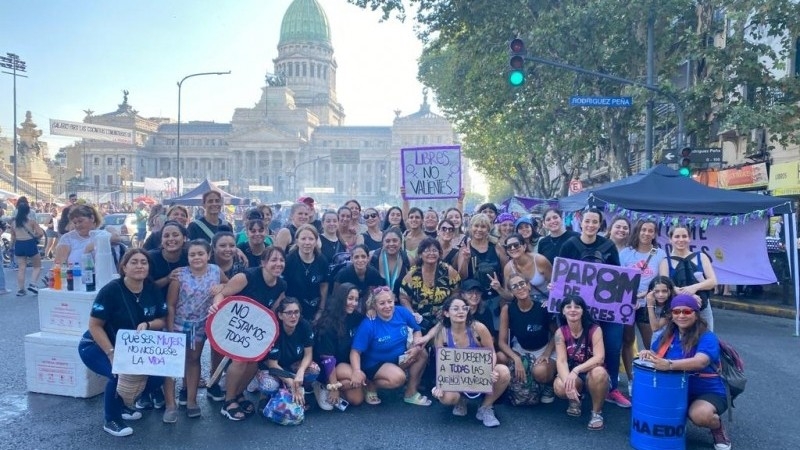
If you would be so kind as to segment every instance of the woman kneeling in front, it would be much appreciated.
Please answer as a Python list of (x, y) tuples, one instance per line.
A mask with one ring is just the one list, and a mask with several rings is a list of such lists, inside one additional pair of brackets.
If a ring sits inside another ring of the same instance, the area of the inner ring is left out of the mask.
[[(404, 399), (406, 403), (422, 406), (429, 406), (432, 402), (417, 391), (421, 375), (427, 363), (428, 355), (420, 342), (422, 338), (419, 325), (410, 311), (403, 306), (395, 307), (395, 297), (389, 287), (384, 286), (374, 289), (368, 303), (368, 308), (376, 310), (376, 318), (362, 321), (355, 335), (350, 356), (350, 361), (353, 373), (351, 380), (354, 384), (366, 386), (365, 400), (368, 404), (376, 405), (381, 402), (375, 388), (394, 389), (406, 384)], [(413, 332), (414, 344), (407, 349), (409, 327)], [(404, 371), (408, 369), (408, 380)]]
[(578, 418), (581, 414), (581, 394), (586, 386), (591, 397), (592, 407), (591, 418), (588, 426), (589, 430), (602, 430), (604, 426), (602, 407), (609, 389), (609, 376), (603, 365), (605, 354), (602, 329), (591, 320), (584, 300), (577, 296), (567, 296), (560, 307), (560, 323), (566, 323), (556, 330), (554, 338), (557, 357), (557, 376), (554, 382), (554, 389), (557, 397), (569, 399), (568, 415)]
[[(452, 297), (443, 304), (443, 311), (442, 326), (436, 337), (436, 347), (465, 348), (479, 348), (491, 350), (493, 363), (496, 361), (492, 336), (487, 327), (481, 323), (474, 320), (466, 301), (458, 297)], [(495, 427), (500, 425), (494, 413), (493, 406), (495, 402), (507, 388), (510, 381), (510, 373), (508, 367), (502, 364), (493, 364), (493, 368), (491, 375), (492, 392), (485, 394), (475, 417), (488, 427)], [(444, 392), (438, 387), (434, 387), (431, 394), (443, 404), (448, 405), (455, 405), (453, 409), (453, 415), (464, 417), (467, 413), (467, 398), (476, 398), (465, 392)]]
[(720, 417), (727, 409), (726, 388), (716, 369), (720, 363), (720, 344), (716, 335), (708, 329), (706, 321), (698, 314), (699, 308), (696, 297), (680, 293), (671, 300), (671, 320), (660, 339), (652, 348), (658, 348), (658, 352), (650, 351), (640, 352), (640, 357), (653, 362), (655, 370), (685, 371), (693, 374), (689, 379), (688, 417), (697, 426), (710, 428), (716, 450), (730, 450), (731, 444)]

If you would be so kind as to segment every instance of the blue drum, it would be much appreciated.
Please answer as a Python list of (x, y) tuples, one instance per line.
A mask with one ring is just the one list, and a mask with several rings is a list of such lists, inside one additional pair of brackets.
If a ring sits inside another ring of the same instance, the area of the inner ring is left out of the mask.
[(685, 372), (671, 371), (656, 371), (651, 361), (635, 360), (633, 364), (633, 390), (630, 445), (637, 450), (664, 449), (675, 450), (685, 450), (685, 437), (688, 400), (688, 376)]

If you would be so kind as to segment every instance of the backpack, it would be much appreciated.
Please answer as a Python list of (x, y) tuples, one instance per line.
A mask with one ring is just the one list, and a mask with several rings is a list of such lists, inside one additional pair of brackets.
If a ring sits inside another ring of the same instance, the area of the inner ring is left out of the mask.
[(724, 341), (720, 340), (720, 361), (719, 374), (722, 378), (727, 386), (730, 406), (734, 406), (733, 401), (745, 390), (747, 379), (744, 373), (744, 362), (739, 354), (732, 345)]
[[(676, 287), (683, 287), (695, 284), (699, 281), (694, 273), (703, 273), (701, 256), (700, 252), (693, 252), (683, 258), (675, 256), (669, 256), (667, 260), (669, 269), (669, 275)], [(702, 300), (701, 310), (708, 306), (711, 290), (701, 290), (696, 293)], [(676, 261), (676, 264), (673, 268), (672, 261)]]

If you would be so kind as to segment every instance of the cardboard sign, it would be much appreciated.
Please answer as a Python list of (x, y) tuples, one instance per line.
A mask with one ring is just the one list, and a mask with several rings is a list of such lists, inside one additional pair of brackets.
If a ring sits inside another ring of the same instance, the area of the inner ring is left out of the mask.
[(114, 350), (114, 357), (112, 365), (112, 373), (117, 374), (144, 375), (171, 377), (184, 377), (187, 336), (183, 333), (178, 333), (155, 331), (118, 330)]
[(588, 312), (594, 320), (632, 325), (635, 319), (635, 308), (637, 301), (637, 294), (641, 276), (641, 270), (596, 263), (578, 261), (559, 257), (554, 260), (552, 275), (552, 288), (550, 292), (548, 310), (553, 313), (557, 313), (562, 302), (572, 296), (580, 297), (587, 303)]
[(458, 198), (461, 190), (461, 146), (439, 146), (433, 147), (405, 148), (401, 149), (402, 184), (405, 189), (405, 199), (409, 200), (418, 199), (435, 199)]
[(492, 393), (492, 385), (491, 376), (493, 369), (492, 361), (493, 352), (489, 349), (460, 348), (438, 347), (436, 351), (436, 386), (443, 391), (455, 392)]
[(223, 355), (237, 361), (254, 362), (262, 360), (273, 346), (278, 336), (278, 322), (274, 312), (252, 299), (242, 296), (233, 296), (227, 298), (220, 303), (217, 313), (208, 317), (206, 324), (206, 330), (210, 345)]

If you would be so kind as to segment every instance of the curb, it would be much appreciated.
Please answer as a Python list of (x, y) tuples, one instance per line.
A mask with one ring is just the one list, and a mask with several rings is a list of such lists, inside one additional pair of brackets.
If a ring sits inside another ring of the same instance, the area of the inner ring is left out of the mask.
[(791, 319), (795, 319), (796, 315), (794, 309), (787, 307), (780, 307), (748, 303), (717, 299), (713, 297), (710, 301), (713, 308), (718, 309), (732, 310), (746, 312), (754, 314)]

